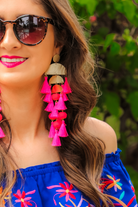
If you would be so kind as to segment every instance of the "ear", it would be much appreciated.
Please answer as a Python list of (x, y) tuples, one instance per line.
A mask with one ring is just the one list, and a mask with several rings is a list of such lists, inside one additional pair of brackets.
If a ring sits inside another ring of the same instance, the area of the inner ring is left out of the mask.
[(66, 32), (67, 31), (63, 30), (62, 31), (60, 34), (60, 38), (59, 39), (61, 40), (57, 41), (57, 39), (55, 42), (54, 55), (56, 54), (60, 54), (64, 45), (64, 44), (66, 41)]
[(63, 46), (64, 45), (60, 45), (56, 43), (55, 46), (53, 53), (53, 56), (57, 54), (60, 54), (62, 50)]

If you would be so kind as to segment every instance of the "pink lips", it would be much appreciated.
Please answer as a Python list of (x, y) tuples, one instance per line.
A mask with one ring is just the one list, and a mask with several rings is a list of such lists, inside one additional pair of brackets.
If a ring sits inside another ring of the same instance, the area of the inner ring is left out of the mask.
[[(0, 63), (1, 63), (8, 68), (12, 68), (17, 66), (25, 62), (27, 59), (26, 60), (18, 62), (2, 62), (0, 59)], [(14, 56), (9, 56), (5, 55), (5, 56), (0, 57), (2, 58), (6, 58), (13, 59), (22, 58), (24, 57)]]

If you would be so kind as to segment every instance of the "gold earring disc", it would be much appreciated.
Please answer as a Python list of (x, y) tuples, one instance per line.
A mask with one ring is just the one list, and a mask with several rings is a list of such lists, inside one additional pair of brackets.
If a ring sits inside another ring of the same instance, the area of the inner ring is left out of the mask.
[(61, 55), (57, 54), (53, 57), (53, 61), (56, 63), (58, 63), (60, 60), (60, 56)]

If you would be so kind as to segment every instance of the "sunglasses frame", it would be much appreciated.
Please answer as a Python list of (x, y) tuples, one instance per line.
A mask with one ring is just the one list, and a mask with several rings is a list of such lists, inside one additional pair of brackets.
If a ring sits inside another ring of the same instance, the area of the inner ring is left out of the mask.
[[(13, 30), (16, 37), (19, 41), (20, 42), (25, 45), (30, 46), (34, 46), (40, 44), (44, 39), (46, 35), (48, 26), (48, 23), (54, 26), (57, 26), (56, 20), (55, 22), (54, 20), (47, 17), (39, 16), (35, 15), (31, 15), (27, 14), (29, 15), (25, 15), (19, 16), (16, 20), (10, 21), (5, 21), (1, 19), (0, 20), (4, 25), (5, 26), (7, 25), (5, 24), (9, 24), (7, 23), (13, 24)], [(42, 20), (44, 22), (45, 28), (45, 32), (43, 38), (38, 42), (34, 44), (28, 44), (23, 42), (23, 40), (22, 42), (18, 36), (18, 34), (16, 30), (16, 25), (18, 24), (17, 21), (21, 18), (26, 17), (30, 17), (28, 16), (35, 17)], [(6, 26), (5, 29), (5, 30), (4, 30), (2, 38), (1, 37), (0, 42), (4, 37), (6, 31)]]

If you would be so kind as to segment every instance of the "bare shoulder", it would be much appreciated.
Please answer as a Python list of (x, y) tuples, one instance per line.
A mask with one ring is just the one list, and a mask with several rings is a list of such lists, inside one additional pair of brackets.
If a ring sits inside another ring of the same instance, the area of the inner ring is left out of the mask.
[(105, 152), (106, 154), (108, 153), (115, 152), (117, 149), (117, 138), (115, 133), (113, 129), (113, 128), (103, 121), (101, 121), (95, 118), (88, 117), (85, 122), (84, 124), (84, 128), (89, 134), (99, 138), (105, 143), (106, 148)]

